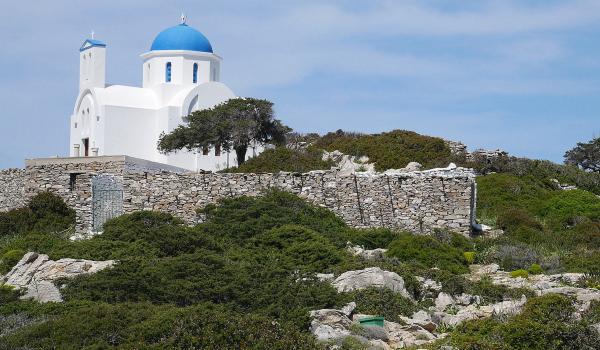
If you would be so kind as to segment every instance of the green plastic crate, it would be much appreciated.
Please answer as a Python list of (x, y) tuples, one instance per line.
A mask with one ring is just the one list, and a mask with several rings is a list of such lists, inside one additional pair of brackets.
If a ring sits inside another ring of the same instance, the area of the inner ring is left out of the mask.
[(374, 317), (367, 317), (359, 319), (359, 323), (363, 326), (368, 327), (384, 327), (384, 317), (376, 316)]

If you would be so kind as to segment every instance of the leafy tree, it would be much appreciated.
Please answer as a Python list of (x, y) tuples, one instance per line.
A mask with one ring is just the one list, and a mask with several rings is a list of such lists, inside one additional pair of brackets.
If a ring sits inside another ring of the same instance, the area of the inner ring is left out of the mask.
[(235, 98), (209, 109), (194, 112), (186, 118), (187, 125), (181, 125), (168, 134), (162, 134), (158, 143), (158, 150), (164, 153), (168, 153), (183, 149), (194, 151), (213, 147), (220, 148), (224, 151), (235, 150), (237, 157), (238, 165), (244, 164), (247, 150), (251, 143), (256, 142), (264, 144), (270, 143), (281, 144), (285, 142), (285, 135), (292, 130), (281, 123), (281, 121), (274, 118), (273, 103), (269, 101), (251, 98)]
[(596, 172), (600, 172), (600, 136), (586, 143), (578, 143), (576, 147), (566, 152), (564, 156), (566, 165), (575, 165), (586, 171)]

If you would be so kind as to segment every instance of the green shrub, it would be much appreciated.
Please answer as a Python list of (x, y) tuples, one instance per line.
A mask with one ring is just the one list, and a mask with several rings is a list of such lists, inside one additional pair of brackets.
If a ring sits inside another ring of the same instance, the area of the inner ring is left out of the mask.
[(541, 212), (542, 215), (551, 219), (554, 224), (561, 226), (569, 225), (570, 226), (577, 224), (578, 220), (585, 218), (593, 220), (600, 220), (600, 198), (590, 192), (579, 190), (571, 190), (569, 191), (561, 191), (551, 198), (544, 202)]
[(527, 228), (531, 231), (542, 231), (543, 227), (541, 223), (530, 214), (527, 210), (519, 208), (506, 208), (498, 212), (496, 226), (508, 232), (513, 232), (519, 229)]
[[(529, 213), (539, 211), (544, 201), (551, 197), (554, 190), (550, 185), (532, 176), (521, 177), (509, 174), (489, 174), (491, 175), (481, 176), (476, 179), (478, 187), (478, 204), (477, 208), (480, 213), (490, 217), (497, 216), (501, 211), (510, 209), (513, 210), (519, 209), (527, 211)], [(520, 216), (516, 218), (517, 221), (524, 220), (529, 223), (529, 214), (514, 212)], [(510, 227), (513, 220), (507, 215), (506, 225)]]
[(0, 284), (0, 305), (5, 305), (10, 303), (19, 300), (20, 293), (21, 292), (12, 286), (4, 284)]
[(528, 245), (520, 242), (516, 242), (512, 244), (495, 244), (485, 249), (484, 251), (480, 252), (480, 256), (488, 263), (498, 263), (503, 270), (526, 269), (541, 259), (538, 253)]
[(530, 268), (528, 270), (529, 273), (534, 275), (541, 274), (544, 272), (542, 268), (539, 264), (532, 264)]
[(299, 150), (294, 150), (283, 147), (278, 147), (273, 149), (267, 149), (257, 156), (250, 159), (240, 166), (236, 168), (229, 168), (224, 170), (224, 172), (246, 173), (276, 173), (281, 171), (290, 172), (308, 172), (314, 170), (329, 169), (334, 165), (332, 161), (324, 161), (322, 158), (323, 152), (317, 149)]
[(435, 267), (447, 270), (454, 273), (464, 273), (468, 272), (464, 256), (462, 251), (447, 244), (441, 242), (430, 236), (422, 236), (403, 233), (398, 236), (398, 238), (391, 242), (387, 254), (388, 256), (397, 258), (404, 262), (416, 262), (428, 267)]
[(571, 321), (576, 310), (573, 300), (569, 297), (557, 294), (549, 294), (542, 297), (530, 299), (524, 307), (520, 317), (529, 318), (540, 323), (563, 322), (567, 322)]
[(18, 249), (14, 249), (6, 252), (2, 255), (0, 267), (0, 274), (5, 274), (9, 272), (21, 259), (26, 252), (23, 250)]
[(55, 317), (20, 329), (4, 337), (1, 345), (7, 349), (24, 348), (98, 349), (103, 348), (168, 348), (189, 349), (193, 348), (212, 349), (228, 349), (232, 348), (249, 349), (315, 349), (317, 346), (312, 335), (284, 322), (275, 322), (261, 315), (239, 313), (224, 307), (209, 305), (199, 305), (187, 308), (178, 308), (171, 306), (154, 306), (143, 302), (143, 304), (129, 304), (109, 305), (105, 304), (83, 305), (66, 309)]
[(369, 249), (386, 248), (394, 239), (398, 237), (398, 233), (387, 229), (379, 228), (374, 229), (348, 229), (348, 239), (352, 244), (364, 247), (365, 249)]
[(51, 233), (65, 230), (74, 224), (75, 220), (75, 211), (69, 208), (62, 199), (58, 196), (49, 192), (43, 192), (33, 197), (26, 207), (17, 209), (4, 213), (0, 213), (0, 237), (17, 233), (35, 230)]
[(574, 309), (572, 301), (564, 296), (552, 295), (528, 299), (521, 314), (507, 319), (506, 322), (501, 322), (493, 318), (462, 323), (454, 329), (446, 341), (461, 349), (486, 349), (527, 350), (563, 349), (592, 349), (597, 347), (600, 336), (597, 332), (589, 327), (588, 320), (577, 321), (572, 318)]
[(222, 200), (217, 208), (211, 210), (207, 217), (206, 223), (199, 225), (197, 229), (210, 235), (216, 239), (225, 239), (232, 240), (238, 243), (244, 242), (260, 233), (273, 228), (288, 224), (301, 225), (317, 231), (339, 247), (345, 247), (348, 238), (347, 231), (348, 227), (342, 220), (329, 210), (308, 204), (297, 196), (283, 191), (271, 190), (259, 198), (243, 197)]
[(316, 272), (322, 272), (327, 270), (331, 266), (339, 263), (343, 258), (343, 253), (334, 245), (324, 237), (315, 231), (298, 225), (285, 225), (280, 227), (269, 230), (255, 237), (251, 242), (261, 249), (273, 249), (283, 254), (282, 263), (289, 264), (290, 269), (302, 267), (305, 270)]
[(476, 254), (475, 252), (464, 252), (463, 255), (467, 264), (471, 265), (474, 263)]
[(416, 305), (410, 300), (397, 293), (385, 288), (378, 288), (372, 287), (367, 289), (355, 291), (348, 293), (342, 293), (343, 304), (353, 301), (357, 304), (356, 312), (362, 314), (382, 316), (388, 321), (397, 322), (401, 322), (399, 316), (411, 316), (417, 309)]
[(519, 269), (520, 270), (515, 270), (510, 272), (510, 276), (513, 278), (527, 278), (529, 277), (529, 273), (527, 270)]
[(509, 174), (521, 177), (532, 177), (542, 182), (546, 183), (549, 187), (554, 186), (549, 180), (556, 179), (560, 182), (575, 185), (579, 188), (600, 195), (600, 173), (587, 172), (582, 170), (575, 166), (563, 165), (544, 160), (535, 160), (523, 158), (509, 157), (501, 157), (491, 161), (487, 159), (481, 159), (476, 162), (466, 163), (457, 163), (469, 167), (473, 167), (481, 173), (486, 174), (492, 172)]
[(138, 242), (142, 242), (156, 249), (161, 256), (173, 256), (188, 253), (192, 253), (199, 247), (219, 250), (217, 243), (207, 234), (185, 227), (180, 219), (174, 218), (172, 215), (164, 213), (147, 211), (140, 211), (118, 217), (109, 221), (104, 224), (104, 233), (96, 240), (109, 241), (117, 241), (131, 243)]
[(481, 297), (484, 304), (488, 304), (500, 302), (509, 299), (520, 299), (523, 294), (527, 297), (532, 297), (536, 295), (529, 289), (525, 288), (510, 288), (504, 285), (497, 285), (492, 282), (491, 278), (487, 277), (475, 282), (467, 283), (463, 291), (468, 294), (474, 295), (478, 295)]
[(314, 147), (331, 151), (338, 150), (346, 154), (356, 156), (368, 156), (371, 162), (375, 162), (375, 167), (379, 171), (402, 168), (412, 161), (420, 162), (425, 168), (430, 168), (446, 166), (450, 163), (452, 156), (450, 150), (442, 139), (438, 138), (420, 135), (414, 132), (402, 130), (396, 130), (379, 134), (368, 135), (364, 134), (350, 133), (339, 130), (327, 134), (314, 143)]

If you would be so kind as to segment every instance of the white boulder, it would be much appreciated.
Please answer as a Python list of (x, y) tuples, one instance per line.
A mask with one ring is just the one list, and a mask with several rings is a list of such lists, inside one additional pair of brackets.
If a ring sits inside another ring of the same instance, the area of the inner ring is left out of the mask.
[(378, 267), (373, 267), (360, 270), (349, 271), (342, 274), (333, 281), (332, 285), (336, 288), (338, 292), (350, 292), (356, 290), (366, 289), (370, 287), (387, 288), (407, 298), (412, 299), (410, 293), (406, 290), (403, 278), (394, 272), (385, 271)]
[(107, 261), (96, 261), (66, 258), (55, 261), (49, 259), (47, 255), (29, 252), (13, 267), (9, 273), (2, 278), (1, 282), (26, 291), (21, 297), (23, 299), (33, 299), (42, 302), (61, 302), (62, 298), (58, 288), (54, 285), (54, 281), (60, 278), (72, 278), (81, 275), (92, 274), (114, 265), (115, 261), (111, 260)]

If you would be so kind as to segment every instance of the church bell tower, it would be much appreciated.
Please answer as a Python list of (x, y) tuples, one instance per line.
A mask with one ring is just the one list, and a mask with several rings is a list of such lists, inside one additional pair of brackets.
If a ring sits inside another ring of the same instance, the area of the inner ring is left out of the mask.
[(93, 39), (93, 34), (91, 39), (87, 39), (80, 48), (80, 79), (79, 90), (80, 92), (86, 89), (97, 87), (104, 88), (106, 84), (106, 44), (98, 40)]

